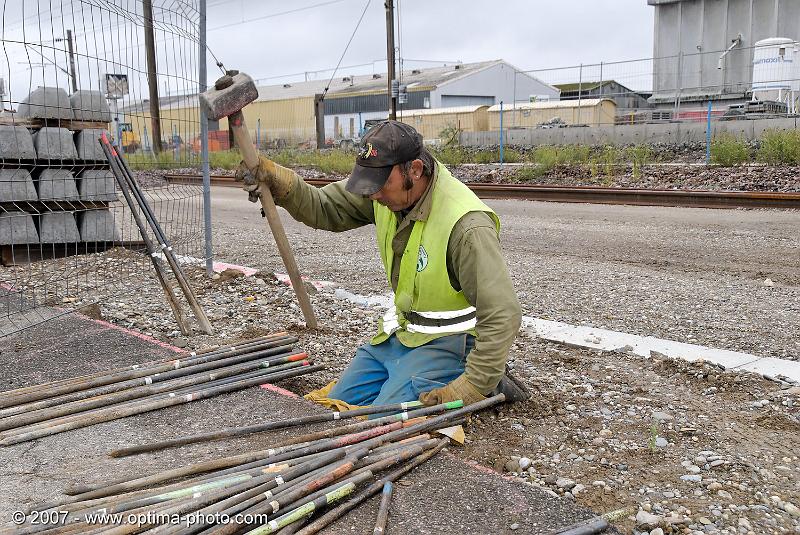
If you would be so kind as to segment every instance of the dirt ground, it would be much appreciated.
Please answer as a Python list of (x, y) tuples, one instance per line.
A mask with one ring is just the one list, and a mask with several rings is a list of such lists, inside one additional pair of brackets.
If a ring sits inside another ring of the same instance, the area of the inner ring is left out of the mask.
[[(516, 374), (535, 392), (532, 402), (485, 413), (468, 424), (466, 447), (450, 454), (528, 483), (600, 513), (623, 510), (616, 525), (625, 533), (733, 533), (750, 534), (794, 533), (800, 530), (799, 387), (711, 366), (604, 353), (550, 343), (521, 333), (509, 357)], [(800, 361), (800, 238), (797, 234), (800, 213), (762, 210), (705, 210), (491, 201), (503, 221), (502, 244), (525, 315)], [(226, 275), (210, 281), (199, 270), (189, 272), (217, 333), (181, 338), (151, 279), (132, 276), (128, 290), (106, 297), (94, 312), (107, 320), (191, 349), (248, 338), (262, 332), (287, 328), (298, 335), (302, 347), (327, 368), (325, 372), (283, 384), (299, 394), (327, 383), (346, 367), (356, 347), (371, 335), (379, 309), (368, 303), (351, 303), (326, 290), (311, 295), (322, 328), (316, 332), (305, 330), (292, 291), (268, 276), (283, 269), (275, 247), (253, 205), (234, 188), (214, 188), (214, 246), (217, 259), (258, 268), (256, 277)], [(314, 279), (336, 281), (342, 289), (368, 296), (385, 295), (386, 287), (370, 227), (338, 235), (309, 229), (281, 214), (302, 272)], [(500, 532), (505, 523), (464, 531), (437, 524), (434, 533)], [(243, 424), (259, 417), (239, 408), (231, 413)], [(173, 420), (166, 420), (147, 432), (169, 434)], [(216, 424), (223, 415), (202, 413), (205, 423)], [(10, 386), (20, 378), (13, 374), (1, 377)], [(28, 362), (20, 353), (4, 362)], [(488, 512), (471, 510), (476, 523)], [(52, 358), (53, 348), (42, 354), (43, 363)]]

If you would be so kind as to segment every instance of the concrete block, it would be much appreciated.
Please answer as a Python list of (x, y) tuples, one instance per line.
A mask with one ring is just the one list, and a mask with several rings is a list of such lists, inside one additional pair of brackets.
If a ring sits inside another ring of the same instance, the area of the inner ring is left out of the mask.
[(117, 200), (116, 185), (116, 180), (110, 170), (85, 170), (78, 175), (78, 188), (81, 200), (104, 201), (113, 201)]
[(111, 121), (111, 114), (108, 105), (102, 92), (98, 91), (84, 90), (78, 90), (69, 97), (70, 103), (73, 111), (74, 119), (85, 121), (99, 121), (107, 123)]
[(72, 134), (67, 128), (49, 127), (43, 127), (36, 132), (33, 137), (36, 151), (38, 158), (43, 159), (77, 159), (78, 155), (73, 140)]
[(49, 243), (74, 243), (80, 241), (80, 236), (74, 215), (70, 212), (51, 212), (40, 215), (40, 225), (39, 229), (40, 239), (40, 243), (44, 244)]
[(59, 119), (73, 119), (74, 116), (70, 102), (70, 98), (64, 89), (51, 87), (38, 87), (25, 98), (18, 108), (18, 116), (26, 118)]
[(79, 215), (81, 240), (87, 242), (110, 241), (119, 241), (120, 239), (113, 215), (109, 210), (89, 210)]
[(35, 159), (36, 157), (32, 136), (27, 128), (22, 126), (2, 125), (0, 128), (0, 159), (6, 160), (11, 159)]
[(106, 160), (106, 159), (99, 141), (101, 135), (105, 132), (107, 137), (111, 136), (105, 129), (86, 129), (78, 132), (75, 136), (75, 145), (79, 159), (86, 160)]
[(30, 172), (24, 169), (0, 169), (0, 202), (25, 201), (34, 201), (38, 199), (37, 194)]
[(74, 177), (71, 171), (64, 169), (58, 169), (48, 168), (41, 171), (38, 178), (38, 194), (40, 201), (53, 200), (70, 201), (79, 199), (79, 195)]
[(39, 237), (31, 215), (23, 212), (9, 212), (7, 213), (0, 213), (0, 245), (11, 245), (20, 244), (39, 243)]

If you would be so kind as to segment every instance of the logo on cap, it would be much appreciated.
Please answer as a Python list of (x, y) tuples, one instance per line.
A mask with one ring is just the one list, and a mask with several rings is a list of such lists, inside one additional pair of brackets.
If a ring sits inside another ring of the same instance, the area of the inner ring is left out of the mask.
[(371, 143), (367, 143), (362, 149), (361, 153), (358, 156), (362, 159), (367, 159), (371, 157), (377, 157), (378, 153), (377, 149), (374, 149)]

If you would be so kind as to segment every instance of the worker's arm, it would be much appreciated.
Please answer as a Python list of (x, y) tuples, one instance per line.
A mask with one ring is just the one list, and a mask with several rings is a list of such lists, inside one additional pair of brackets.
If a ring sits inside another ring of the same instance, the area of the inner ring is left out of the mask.
[(504, 374), (508, 353), (520, 327), (522, 314), (519, 302), (511, 281), (494, 224), (488, 214), (481, 212), (472, 212), (467, 214), (454, 226), (448, 246), (449, 270), (460, 286), (468, 302), (476, 308), (477, 334), (474, 348), (467, 357), (465, 379), (485, 396), (495, 388)]
[(421, 395), (419, 399), (427, 405), (462, 399), (467, 403), (478, 401), (496, 387), (504, 374), (509, 350), (518, 332), (521, 321), (521, 309), (507, 270), (493, 222), (487, 213), (471, 212), (461, 218), (452, 230), (448, 246), (448, 267), (451, 283), (456, 289), (460, 287), (470, 304), (476, 308), (477, 334), (474, 347), (467, 357), (465, 373), (446, 386)]
[(297, 220), (313, 228), (337, 232), (349, 230), (374, 223), (374, 213), (372, 201), (366, 198), (348, 192), (345, 188), (346, 180), (335, 182), (320, 188), (305, 183), (300, 176), (295, 174), (295, 179), (288, 193), (284, 197), (275, 199), (276, 203), (284, 208)]
[(313, 228), (339, 232), (374, 223), (374, 214), (372, 200), (347, 192), (344, 186), (345, 180), (330, 184), (320, 189), (305, 183), (299, 175), (292, 170), (281, 166), (261, 155), (258, 164), (254, 169), (249, 169), (242, 163), (238, 169), (236, 177), (244, 182), (243, 188), (249, 192), (257, 191), (260, 182), (265, 184), (270, 188), (276, 204), (283, 207), (297, 220)]

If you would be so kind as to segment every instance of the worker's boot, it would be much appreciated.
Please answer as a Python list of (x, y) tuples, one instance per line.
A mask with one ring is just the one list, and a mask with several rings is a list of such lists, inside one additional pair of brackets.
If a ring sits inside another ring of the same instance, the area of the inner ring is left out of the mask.
[(510, 368), (506, 367), (506, 371), (498, 385), (492, 393), (493, 396), (501, 393), (505, 395), (505, 402), (510, 403), (529, 400), (531, 396), (530, 392), (519, 379), (515, 378), (510, 372)]

